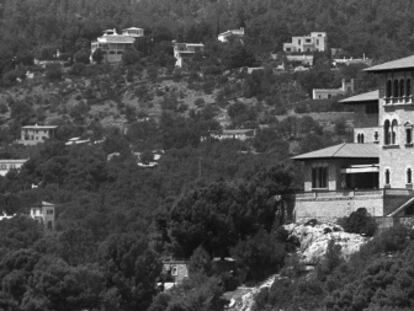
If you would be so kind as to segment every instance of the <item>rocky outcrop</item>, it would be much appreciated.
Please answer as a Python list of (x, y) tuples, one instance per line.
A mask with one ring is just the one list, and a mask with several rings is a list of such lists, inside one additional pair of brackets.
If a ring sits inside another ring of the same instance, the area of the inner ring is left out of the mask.
[(290, 224), (285, 226), (285, 228), (291, 236), (295, 237), (299, 240), (300, 246), (298, 250), (299, 257), (304, 264), (313, 265), (317, 264), (320, 260), (325, 255), (329, 241), (333, 239), (337, 245), (341, 245), (341, 254), (346, 261), (351, 255), (359, 250), (361, 246), (367, 242), (369, 238), (356, 234), (344, 232), (341, 226), (325, 224), (305, 225)]
[[(344, 232), (343, 228), (337, 225), (323, 224), (302, 225), (294, 224), (284, 226), (290, 236), (298, 240), (300, 245), (297, 251), (301, 262), (309, 267), (317, 264), (325, 256), (329, 241), (333, 239), (337, 245), (341, 245), (341, 254), (346, 261), (351, 255), (359, 250), (361, 246), (367, 242), (369, 238), (356, 234)], [(270, 287), (276, 279), (282, 277), (279, 275), (273, 275), (263, 282), (254, 287), (239, 287), (236, 291), (226, 293), (225, 298), (230, 301), (227, 310), (236, 311), (251, 311), (254, 304), (254, 300), (256, 296), (263, 288)]]

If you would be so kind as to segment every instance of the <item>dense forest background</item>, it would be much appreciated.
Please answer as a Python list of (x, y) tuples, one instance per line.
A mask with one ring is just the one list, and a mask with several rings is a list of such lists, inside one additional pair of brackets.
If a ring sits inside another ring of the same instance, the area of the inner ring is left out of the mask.
[(213, 39), (219, 32), (244, 25), (250, 43), (263, 53), (281, 50), (282, 42), (287, 42), (292, 35), (302, 35), (314, 31), (326, 31), (329, 36), (329, 46), (342, 48), (355, 57), (363, 54), (376, 59), (385, 60), (405, 55), (414, 49), (414, 22), (411, 17), (414, 4), (407, 0), (392, 1), (380, 0), (359, 1), (353, 0), (342, 1), (314, 0), (310, 1), (300, 0), (287, 1), (279, 0), (242, 0), (220, 1), (182, 0), (122, 0), (118, 1), (102, 0), (73, 0), (34, 0), (12, 1), (2, 0), (0, 6), (1, 33), (0, 38), (3, 42), (0, 53), (0, 58), (32, 51), (33, 47), (52, 46), (68, 53), (73, 53), (89, 44), (104, 29), (111, 27), (120, 28), (134, 26), (144, 28), (156, 42), (173, 39), (197, 42)]

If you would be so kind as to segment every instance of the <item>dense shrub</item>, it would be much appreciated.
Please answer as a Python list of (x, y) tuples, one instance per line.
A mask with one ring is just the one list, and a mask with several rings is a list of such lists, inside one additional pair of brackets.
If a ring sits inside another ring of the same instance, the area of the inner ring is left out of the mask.
[(365, 208), (360, 208), (356, 211), (351, 213), (349, 217), (346, 217), (339, 220), (339, 224), (342, 225), (345, 231), (351, 233), (356, 233), (368, 236), (372, 236), (375, 234), (377, 227), (374, 217), (371, 217)]

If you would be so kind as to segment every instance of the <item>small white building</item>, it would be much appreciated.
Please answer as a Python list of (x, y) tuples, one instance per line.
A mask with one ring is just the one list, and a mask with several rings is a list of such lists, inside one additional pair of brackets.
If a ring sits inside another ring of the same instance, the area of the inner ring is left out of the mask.
[(327, 50), (327, 36), (326, 32), (311, 32), (311, 35), (299, 36), (292, 36), (292, 42), (284, 43), (283, 46), (283, 51), (286, 53), (304, 53), (323, 52)]
[(243, 27), (239, 28), (241, 29), (236, 29), (228, 30), (219, 34), (218, 37), (218, 41), (224, 43), (228, 42), (231, 37), (234, 37), (241, 38), (245, 35), (245, 31)]
[[(98, 49), (102, 50), (103, 54), (103, 63), (118, 63), (122, 61), (122, 56), (125, 51), (128, 47), (132, 47), (137, 37), (141, 37), (141, 28), (130, 27), (130, 28), (124, 29), (122, 34), (118, 34), (115, 29), (108, 29), (104, 31), (102, 36), (97, 38), (97, 40), (91, 43), (91, 50), (90, 59), (93, 63), (93, 56), (94, 52)], [(142, 33), (143, 36), (143, 30)]]
[(65, 144), (67, 146), (76, 145), (87, 144), (91, 143), (90, 139), (82, 139), (79, 137), (73, 137), (69, 139), (68, 140)]
[(0, 176), (4, 176), (9, 172), (12, 170), (20, 170), (20, 168), (29, 160), (27, 159), (1, 159), (0, 162)]
[(300, 64), (304, 66), (311, 67), (313, 66), (314, 58), (314, 56), (312, 55), (307, 55), (303, 54), (301, 55), (286, 55), (288, 62), (292, 63), (296, 63)]
[(122, 35), (136, 38), (140, 38), (144, 37), (144, 30), (143, 28), (133, 27), (129, 27), (131, 28), (126, 28), (122, 30)]
[(225, 129), (221, 132), (215, 133), (211, 133), (210, 136), (211, 137), (215, 139), (221, 140), (228, 139), (234, 139), (242, 141), (244, 141), (248, 139), (254, 138), (256, 133), (255, 129)]
[(183, 67), (185, 57), (186, 58), (192, 57), (196, 52), (202, 52), (204, 49), (204, 44), (202, 43), (183, 43), (173, 42), (173, 50), (174, 56), (176, 60), (175, 66), (180, 68)]
[(345, 65), (347, 66), (357, 64), (361, 64), (369, 66), (373, 65), (372, 64), (372, 59), (367, 58), (364, 53), (362, 57), (363, 58), (355, 58), (351, 57), (347, 58), (346, 57), (340, 58), (334, 58), (332, 62), (332, 66)]
[(49, 230), (53, 230), (55, 227), (55, 206), (54, 204), (43, 201), (42, 201), (40, 205), (35, 207), (30, 208), (30, 217), (34, 220), (35, 220), (44, 225), (45, 228)]
[(340, 88), (332, 89), (313, 89), (312, 92), (312, 99), (315, 100), (328, 99), (341, 95), (349, 95), (353, 93), (354, 93), (354, 80), (352, 79), (348, 82), (344, 79), (342, 79), (342, 84)]
[(55, 137), (57, 126), (55, 125), (40, 125), (37, 124), (33, 125), (23, 126), (21, 129), (21, 136), (17, 143), (29, 146), (38, 145), (36, 144), (42, 143), (48, 139)]

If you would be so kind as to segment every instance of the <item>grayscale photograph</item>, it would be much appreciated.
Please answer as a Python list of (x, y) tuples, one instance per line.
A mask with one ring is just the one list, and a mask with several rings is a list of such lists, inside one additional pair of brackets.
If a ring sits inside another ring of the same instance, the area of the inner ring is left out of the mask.
[(414, 0), (0, 0), (0, 311), (414, 311)]

